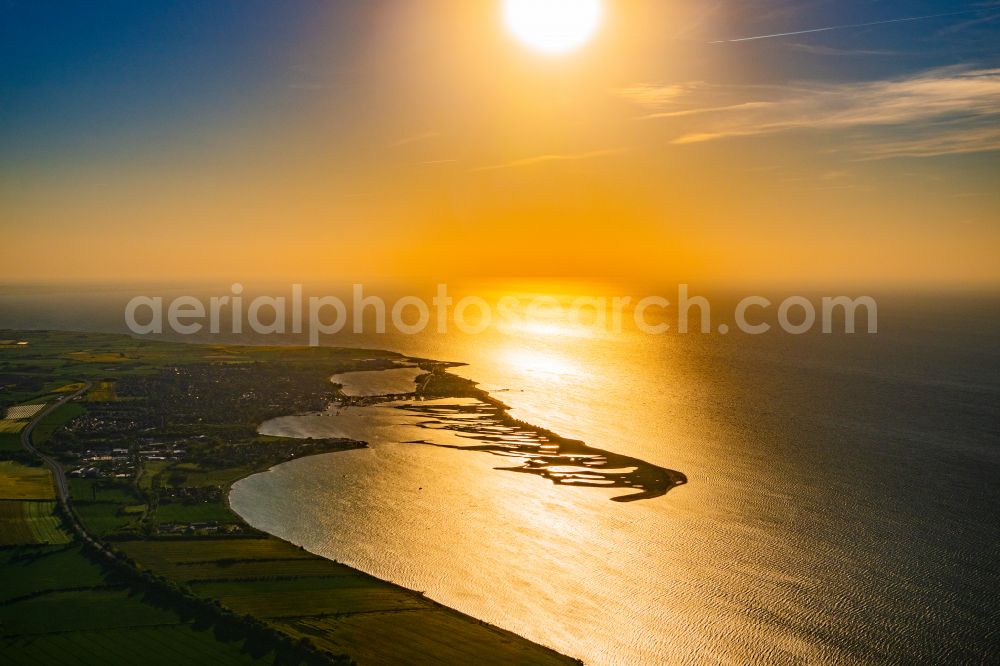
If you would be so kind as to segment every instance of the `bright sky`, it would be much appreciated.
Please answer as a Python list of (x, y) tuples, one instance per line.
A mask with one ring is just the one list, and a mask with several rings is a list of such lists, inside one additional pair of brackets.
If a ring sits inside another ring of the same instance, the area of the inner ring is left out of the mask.
[[(748, 282), (997, 285), (1000, 274), (1000, 3), (846, 0), (602, 1), (596, 25), (586, 16), (550, 26), (570, 47), (544, 50), (531, 42), (532, 23), (516, 28), (499, 1), (399, 0), (281, 3), (57, 3), (13, 0), (0, 5), (0, 280), (211, 279), (357, 280), (370, 277), (545, 276)], [(739, 41), (730, 40), (867, 23), (872, 25)]]

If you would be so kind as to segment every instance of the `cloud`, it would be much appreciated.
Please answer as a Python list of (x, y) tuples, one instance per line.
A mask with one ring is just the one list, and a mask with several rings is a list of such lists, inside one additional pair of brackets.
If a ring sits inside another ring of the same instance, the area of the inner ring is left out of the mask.
[[(1000, 69), (974, 69), (968, 66), (956, 66), (925, 71), (903, 78), (864, 82), (768, 86), (714, 85), (703, 83), (666, 86), (670, 92), (659, 105), (661, 110), (643, 117), (672, 119), (679, 134), (670, 141), (675, 144), (690, 144), (736, 137), (754, 136), (801, 130), (841, 132), (843, 150), (855, 149), (883, 158), (897, 155), (922, 156), (1000, 150)], [(647, 85), (643, 99), (655, 99), (655, 92)], [(679, 96), (673, 93), (678, 87), (686, 91)]]
[(936, 135), (874, 142), (867, 146), (865, 159), (882, 159), (892, 157), (929, 157), (952, 154), (976, 153), (1000, 150), (1000, 125), (990, 127), (966, 128), (961, 130), (943, 131)]
[(746, 102), (724, 106), (686, 109), (648, 114), (642, 117), (642, 119), (651, 119), (670, 118), (705, 114), (718, 113), (741, 110), (762, 109), (772, 106), (772, 102), (755, 101), (757, 102)]
[(820, 27), (787, 32), (764, 34), (727, 39), (714, 40), (708, 43), (714, 44), (734, 43), (761, 40), (816, 33), (870, 27), (898, 23), (920, 21), (978, 13), (985, 11), (993, 11), (991, 7), (985, 7), (926, 15), (905, 17), (859, 23), (837, 25)]
[(549, 154), (536, 156), (512, 161), (500, 164), (480, 167), (474, 169), (471, 171), (486, 171), (529, 166), (552, 162), (576, 161), (597, 158), (622, 153), (622, 149), (612, 149), (608, 150), (601, 150), (582, 153), (568, 154)]
[[(1000, 13), (975, 18), (944, 27), (937, 32), (939, 36), (951, 35), (965, 31), (972, 28), (990, 24), (1000, 18)], [(989, 2), (984, 4), (983, 9), (1000, 10), (1000, 2)]]
[(431, 139), (441, 136), (440, 133), (436, 131), (425, 131), (420, 133), (401, 138), (391, 143), (391, 147), (398, 147)]
[(786, 44), (789, 49), (813, 55), (826, 56), (846, 57), (859, 56), (896, 56), (903, 55), (898, 51), (874, 49), (842, 49), (826, 46), (801, 43)]
[(702, 85), (700, 81), (692, 83), (664, 85), (641, 83), (631, 87), (618, 89), (611, 91), (616, 95), (634, 103), (644, 106), (657, 107), (684, 98), (695, 88)]

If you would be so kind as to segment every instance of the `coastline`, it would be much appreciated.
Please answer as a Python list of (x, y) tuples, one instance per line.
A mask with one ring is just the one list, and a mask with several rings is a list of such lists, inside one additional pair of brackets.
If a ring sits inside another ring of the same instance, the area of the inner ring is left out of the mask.
[[(75, 474), (69, 486), (70, 499), (93, 541), (78, 540), (79, 546), (106, 553), (100, 564), (179, 613), (185, 628), (194, 616), (223, 632), (196, 639), (220, 651), (243, 646), (235, 659), (257, 664), (269, 654), (316, 663), (494, 663), (578, 664), (582, 662), (396, 584), (305, 550), (289, 541), (249, 526), (230, 504), (233, 483), (288, 461), (365, 446), (357, 439), (329, 438), (314, 441), (256, 435), (256, 424), (283, 413), (308, 411), (330, 403), (329, 379), (316, 372), (321, 367), (334, 372), (390, 366), (404, 356), (384, 351), (292, 346), (209, 345), (140, 340), (130, 336), (56, 331), (18, 331), (29, 343), (6, 361), (25, 378), (8, 394), (8, 404), (23, 403), (68, 385), (108, 385), (96, 399), (78, 401), (83, 416), (74, 427), (50, 429), (58, 440), (39, 447), (60, 457), (62, 468), (76, 469), (92, 449), (113, 445), (122, 427), (146, 438), (133, 452), (94, 463), (88, 475)], [(120, 477), (138, 461), (145, 473)], [(38, 362), (58, 359), (57, 370)], [(147, 611), (151, 606), (143, 600), (138, 607)], [(104, 593), (87, 587), (86, 595)], [(111, 617), (109, 631), (119, 625)], [(142, 513), (127, 510), (142, 505)]]
[[(354, 440), (356, 446), (306, 455), (275, 463), (257, 466), (229, 482), (223, 495), (226, 508), (249, 528), (276, 540), (308, 553), (313, 556), (349, 569), (358, 575), (372, 578), (383, 584), (409, 594), (417, 595), (436, 609), (449, 615), (457, 620), (474, 623), (500, 635), (506, 641), (522, 641), (547, 652), (549, 657), (568, 664), (584, 664), (581, 659), (562, 653), (555, 649), (527, 638), (517, 633), (463, 612), (429, 597), (425, 593), (385, 579), (334, 558), (326, 557), (290, 540), (254, 526), (232, 506), (231, 498), (235, 484), (254, 476), (269, 473), (281, 466), (299, 460), (324, 456), (334, 456), (349, 451), (370, 448), (367, 441)], [(407, 358), (406, 360), (443, 369), (465, 365), (464, 363), (431, 361), (421, 358)], [(334, 393), (338, 400), (347, 401), (355, 400), (366, 401), (390, 396), (348, 396), (336, 385)], [(482, 395), (483, 402), (493, 405), (506, 412), (509, 407), (483, 390), (476, 388)], [(417, 392), (425, 390), (432, 372), (419, 379)], [(524, 425), (548, 433), (552, 432), (524, 422)], [(390, 394), (393, 398), (399, 394)]]
[[(473, 399), (480, 403), (490, 428), (498, 423), (517, 431), (522, 438), (529, 432), (534, 439), (532, 444), (526, 445), (519, 441), (516, 445), (502, 446), (493, 441), (496, 435), (490, 434), (487, 441), (476, 443), (481, 436), (473, 426), (460, 426), (473, 444), (467, 447), (435, 443), (431, 441), (410, 441), (401, 443), (498, 454), (510, 460), (511, 454), (525, 454), (525, 465), (521, 467), (501, 467), (494, 470), (532, 473), (559, 485), (584, 487), (621, 488), (640, 491), (629, 495), (608, 498), (614, 501), (633, 501), (659, 496), (686, 482), (685, 475), (634, 458), (587, 446), (583, 441), (567, 439), (548, 429), (516, 419), (509, 414), (510, 407), (478, 386), (474, 381), (448, 373), (448, 369), (465, 364), (457, 363), (440, 363), (423, 359), (410, 359), (419, 363), (426, 372), (415, 379), (415, 390), (377, 395), (366, 394), (349, 395), (335, 382), (335, 401), (328, 410), (292, 415), (288, 417), (314, 417), (327, 413), (334, 404), (353, 410), (363, 410), (371, 407), (398, 408), (402, 411), (428, 409), (438, 412), (446, 407), (439, 404), (450, 398)], [(550, 651), (552, 655), (578, 663), (582, 662), (512, 631), (454, 608), (429, 597), (425, 593), (376, 575), (354, 565), (344, 565), (394, 587), (417, 595), (457, 618), (473, 621), (505, 636), (524, 640)], [(290, 539), (288, 534), (280, 536), (254, 526), (232, 506), (232, 497), (236, 483), (259, 474), (268, 474), (293, 461), (288, 460), (249, 471), (230, 483), (225, 494), (228, 509), (251, 527), (324, 559), (341, 564), (336, 553), (320, 554)], [(591, 466), (585, 474), (550, 471), (580, 460), (577, 464)], [(349, 438), (359, 442), (358, 448), (372, 448), (358, 435), (342, 433), (335, 436)], [(296, 439), (319, 438), (332, 435), (297, 435)], [(596, 483), (591, 477), (602, 474), (606, 475), (605, 483)], [(537, 447), (545, 447), (546, 456), (539, 456)], [(421, 413), (421, 418), (430, 418), (433, 424), (436, 417)], [(520, 449), (527, 447), (533, 450), (530, 456)], [(624, 473), (621, 468), (633, 468)], [(257, 427), (260, 434), (263, 423)]]
[[(265, 469), (258, 469), (246, 474), (231, 482), (225, 494), (226, 507), (245, 524), (272, 539), (276, 540), (308, 553), (313, 556), (333, 563), (353, 571), (358, 575), (372, 578), (385, 585), (390, 586), (406, 593), (416, 595), (436, 609), (462, 621), (474, 623), (500, 635), (506, 640), (523, 641), (535, 647), (548, 652), (550, 657), (568, 664), (585, 664), (582, 660), (560, 652), (546, 645), (534, 641), (514, 632), (463, 612), (427, 596), (424, 592), (412, 589), (385, 579), (334, 558), (330, 558), (315, 552), (304, 546), (253, 526), (231, 506), (230, 499), (234, 485), (240, 481), (259, 474), (269, 473), (279, 466), (287, 464), (293, 461), (285, 461), (270, 466)], [(303, 457), (296, 460), (324, 456), (335, 456), (350, 450), (368, 448), (367, 445), (341, 451), (321, 453)]]

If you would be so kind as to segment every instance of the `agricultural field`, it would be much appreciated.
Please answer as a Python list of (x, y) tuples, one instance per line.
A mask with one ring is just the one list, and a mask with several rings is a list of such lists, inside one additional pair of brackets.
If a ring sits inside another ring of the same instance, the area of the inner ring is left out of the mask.
[(87, 529), (96, 536), (103, 537), (118, 533), (128, 529), (138, 529), (139, 515), (124, 512), (125, 505), (99, 502), (74, 502), (74, 510)]
[(265, 561), (297, 559), (319, 559), (313, 555), (286, 542), (272, 538), (221, 538), (217, 539), (167, 540), (147, 540), (123, 542), (117, 546), (142, 565), (165, 575), (175, 566), (193, 563), (212, 563), (217, 560), (229, 563), (258, 560)]
[(514, 663), (549, 664), (571, 663), (565, 657), (446, 608), (416, 593), (371, 577), (345, 565), (320, 558), (283, 541), (271, 538), (223, 538), (134, 541), (116, 543), (127, 555), (159, 575), (187, 583), (197, 595), (215, 599), (237, 612), (259, 616), (297, 639), (308, 638), (319, 647), (334, 653), (346, 653), (359, 663), (467, 663), (505, 665)]
[(0, 430), (0, 453), (21, 451), (22, 447), (19, 433), (4, 432)]
[(108, 402), (115, 401), (117, 397), (115, 390), (115, 382), (112, 380), (103, 380), (94, 383), (93, 388), (87, 392), (84, 399), (88, 402)]
[(80, 361), (90, 363), (115, 363), (134, 359), (122, 352), (105, 352), (94, 350), (87, 350), (85, 351), (77, 351), (69, 352), (65, 355), (75, 361)]
[(71, 589), (57, 590), (24, 598), (16, 603), (0, 606), (0, 635), (28, 635), (49, 633), (54, 625), (65, 631), (80, 631), (135, 626), (153, 626), (178, 622), (176, 616), (168, 610), (144, 603), (128, 594), (127, 590), (109, 588), (99, 589), (75, 590)]
[(212, 502), (189, 504), (174, 502), (167, 504), (162, 503), (157, 507), (155, 515), (158, 522), (162, 524), (171, 523), (190, 523), (216, 521), (222, 523), (235, 523), (240, 521), (228, 508), (224, 502)]
[(223, 604), (239, 613), (248, 613), (258, 617), (271, 619), (290, 617), (335, 615), (384, 611), (418, 611), (427, 604), (419, 595), (367, 576), (357, 575), (252, 581), (234, 581), (199, 583), (191, 583), (192, 589), (199, 595), (220, 599)]
[(36, 404), (17, 405), (7, 408), (5, 416), (5, 420), (27, 420), (31, 418), (45, 407), (44, 403)]
[(62, 405), (42, 418), (41, 420), (35, 427), (31, 434), (32, 443), (36, 445), (43, 444), (49, 440), (54, 432), (64, 426), (78, 416), (84, 414), (86, 410), (78, 404), (71, 402)]
[(255, 468), (251, 466), (233, 468), (211, 469), (203, 469), (197, 466), (190, 466), (186, 469), (182, 466), (174, 466), (183, 476), (183, 481), (182, 485), (190, 487), (227, 486), (236, 480), (253, 472)]
[(0, 548), (0, 606), (14, 599), (41, 591), (57, 589), (99, 587), (105, 585), (105, 574), (100, 566), (83, 556), (77, 546), (39, 546), (28, 548)]
[(165, 470), (175, 463), (164, 460), (158, 460), (154, 461), (146, 461), (144, 465), (142, 473), (138, 480), (138, 485), (141, 490), (148, 493), (152, 488), (153, 484), (153, 479), (158, 477)]
[(0, 546), (35, 544), (64, 544), (70, 541), (69, 535), (62, 529), (60, 521), (54, 512), (56, 502), (44, 501), (0, 500)]
[(71, 478), (68, 481), (71, 495), (75, 502), (90, 501), (123, 504), (135, 504), (139, 499), (127, 485), (111, 484), (101, 479)]
[(202, 581), (243, 580), (265, 580), (279, 578), (302, 578), (352, 575), (356, 572), (349, 567), (320, 558), (268, 559), (240, 561), (214, 560), (199, 562), (188, 562), (162, 566), (156, 572), (184, 582)]
[(195, 628), (192, 624), (175, 624), (150, 627), (133, 627), (16, 637), (0, 639), (0, 648), (4, 655), (4, 663), (13, 666), (35, 666), (40, 663), (68, 663), (65, 656), (73, 654), (72, 663), (84, 666), (106, 666), (110, 664), (157, 666), (175, 666), (179, 664), (209, 663), (221, 666), (248, 664), (269, 664), (273, 661), (265, 655), (256, 656), (251, 652), (246, 652), (239, 642), (224, 642), (215, 639), (210, 629)]
[(59, 394), (71, 393), (84, 388), (85, 384), (81, 382), (73, 382), (75, 383), (66, 384), (53, 389), (52, 393)]
[(158, 604), (149, 603), (141, 594), (109, 581), (101, 567), (82, 554), (77, 546), (0, 549), (0, 660), (4, 664), (66, 663), (103, 665), (112, 664), (163, 664), (209, 663), (225, 665), (273, 663), (274, 655), (269, 650), (237, 639), (222, 639), (214, 626), (197, 624)]
[(27, 421), (23, 420), (0, 419), (0, 433), (7, 433), (14, 434), (18, 433), (27, 425)]
[(358, 664), (475, 664), (479, 666), (507, 666), (511, 664), (531, 664), (540, 666), (573, 663), (569, 659), (490, 626), (467, 619), (464, 623), (448, 608), (429, 605), (418, 612), (386, 611), (335, 616), (294, 618), (278, 621), (277, 625), (296, 638), (308, 637), (319, 648), (338, 653), (348, 653)]
[(34, 467), (8, 461), (0, 461), (0, 499), (15, 500), (50, 500), (55, 498), (55, 491), (49, 470), (44, 467)]

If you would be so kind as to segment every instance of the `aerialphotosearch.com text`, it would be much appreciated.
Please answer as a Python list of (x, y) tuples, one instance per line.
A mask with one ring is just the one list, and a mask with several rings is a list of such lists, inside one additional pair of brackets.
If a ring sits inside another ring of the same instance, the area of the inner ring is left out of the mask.
[(235, 282), (227, 293), (203, 298), (187, 295), (170, 298), (154, 295), (137, 295), (127, 303), (124, 315), (129, 330), (138, 335), (173, 333), (182, 335), (254, 332), (259, 335), (306, 334), (310, 345), (319, 345), (323, 337), (345, 332), (383, 334), (390, 328), (399, 334), (448, 333), (453, 329), (468, 334), (479, 334), (489, 329), (553, 323), (607, 333), (619, 333), (628, 328), (655, 335), (690, 332), (724, 334), (736, 331), (755, 336), (777, 330), (794, 336), (810, 332), (851, 334), (862, 328), (868, 334), (877, 333), (877, 303), (871, 296), (789, 296), (778, 300), (759, 295), (744, 296), (727, 309), (728, 321), (713, 324), (713, 309), (708, 297), (691, 294), (688, 284), (679, 284), (672, 299), (663, 295), (627, 296), (581, 296), (562, 298), (543, 295), (504, 295), (492, 300), (477, 295), (451, 296), (447, 284), (439, 284), (430, 299), (411, 295), (388, 299), (366, 291), (363, 284), (353, 284), (348, 297), (304, 295), (302, 284), (292, 284), (288, 294), (245, 296), (243, 285)]

